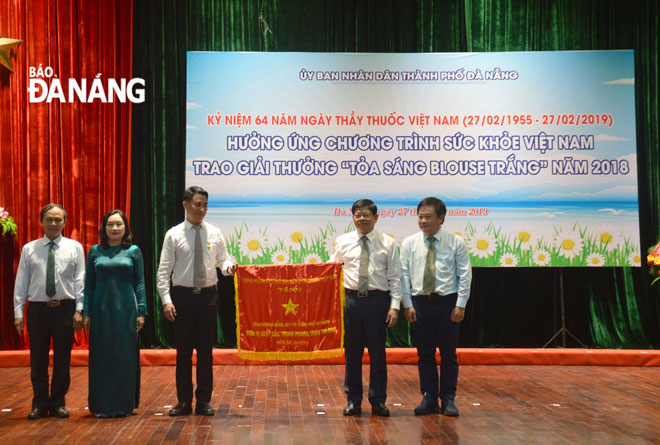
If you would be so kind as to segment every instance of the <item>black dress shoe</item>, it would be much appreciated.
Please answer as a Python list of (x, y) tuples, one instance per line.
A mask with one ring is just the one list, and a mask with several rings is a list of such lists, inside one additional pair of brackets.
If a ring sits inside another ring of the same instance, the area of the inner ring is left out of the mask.
[(457, 407), (455, 405), (453, 400), (447, 400), (442, 402), (441, 413), (444, 415), (452, 417), (457, 417), (459, 414)]
[(52, 410), (50, 410), (50, 414), (52, 417), (61, 418), (69, 418), (70, 415), (68, 411), (63, 405)]
[(385, 417), (389, 417), (390, 415), (390, 411), (383, 402), (381, 404), (374, 406), (372, 406), (372, 415), (375, 415)]
[(175, 416), (188, 415), (192, 413), (192, 408), (191, 403), (187, 403), (186, 402), (182, 403), (179, 403), (173, 408), (169, 411), (169, 415), (171, 416)]
[(430, 396), (425, 394), (423, 399), (421, 403), (414, 410), (414, 415), (424, 415), (436, 413), (440, 412), (440, 407), (438, 403), (438, 400), (436, 396)]
[(28, 421), (29, 420), (35, 420), (49, 416), (48, 415), (48, 410), (44, 409), (34, 408), (32, 411), (31, 410), (27, 416)]
[(214, 409), (207, 403), (201, 403), (196, 405), (195, 412), (196, 415), (209, 416), (213, 416), (215, 413)]
[(351, 402), (350, 401), (344, 410), (343, 413), (344, 416), (350, 416), (359, 415), (361, 412), (361, 406), (359, 405), (355, 405), (355, 404)]

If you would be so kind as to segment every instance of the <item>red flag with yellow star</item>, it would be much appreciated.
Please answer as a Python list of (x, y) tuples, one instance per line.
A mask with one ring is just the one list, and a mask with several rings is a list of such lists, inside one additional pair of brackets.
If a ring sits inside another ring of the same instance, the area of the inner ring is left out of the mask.
[(342, 268), (340, 263), (286, 265), (238, 266), (235, 274), (238, 352), (239, 357), (250, 360), (274, 360), (291, 361), (342, 356), (343, 350), (343, 317), (344, 295)]

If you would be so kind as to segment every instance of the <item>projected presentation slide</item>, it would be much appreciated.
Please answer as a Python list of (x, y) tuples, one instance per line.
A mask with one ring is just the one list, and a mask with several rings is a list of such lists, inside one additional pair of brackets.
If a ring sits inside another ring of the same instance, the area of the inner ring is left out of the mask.
[(220, 227), (227, 237), (229, 251), (239, 264), (286, 264), (327, 262), (335, 237), (353, 229), (350, 204), (364, 197), (376, 202), (380, 216), (375, 228), (399, 241), (418, 231), (416, 211), (420, 199), (435, 195), (448, 205), (443, 229), (465, 238), (474, 267), (541, 267), (638, 266), (642, 263), (639, 240), (634, 87), (634, 56), (632, 51), (560, 52), (397, 54), (188, 52), (187, 59), (186, 186), (199, 185), (210, 192), (208, 221)]

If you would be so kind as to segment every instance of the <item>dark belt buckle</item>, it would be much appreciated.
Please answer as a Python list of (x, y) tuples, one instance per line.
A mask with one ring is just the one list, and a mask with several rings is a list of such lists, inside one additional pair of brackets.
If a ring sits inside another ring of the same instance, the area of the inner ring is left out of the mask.
[(201, 293), (201, 289), (195, 288), (192, 289), (192, 294), (193, 294), (197, 295)]
[(46, 306), (52, 308), (60, 306), (61, 302), (59, 301), (48, 301), (47, 303), (46, 301)]
[(360, 298), (364, 298), (368, 297), (368, 291), (364, 293), (362, 293), (358, 291), (356, 291), (357, 296)]

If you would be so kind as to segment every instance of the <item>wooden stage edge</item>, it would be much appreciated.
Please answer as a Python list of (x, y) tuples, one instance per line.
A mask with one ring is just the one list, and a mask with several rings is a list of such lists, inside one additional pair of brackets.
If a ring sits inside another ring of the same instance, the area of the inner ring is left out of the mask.
[[(660, 350), (606, 349), (521, 349), (499, 348), (458, 348), (458, 362), (463, 365), (557, 365), (580, 366), (643, 366), (656, 367), (660, 366)], [(345, 363), (343, 357), (285, 362), (281, 361), (249, 361), (239, 357), (236, 349), (213, 349), (214, 365), (300, 364), (324, 365)], [(172, 349), (141, 349), (141, 362), (143, 366), (175, 366), (176, 351)], [(0, 367), (21, 367), (30, 365), (29, 350), (11, 350), (9, 351), (0, 351)], [(387, 348), (387, 363), (392, 364), (417, 364), (417, 357), (415, 348)], [(88, 366), (88, 350), (73, 350), (71, 366)], [(368, 355), (365, 350), (364, 363), (368, 363)]]

